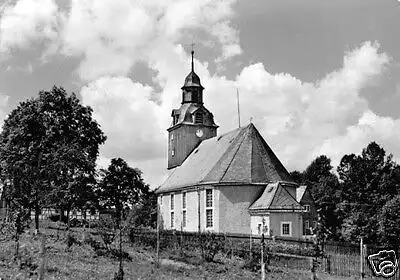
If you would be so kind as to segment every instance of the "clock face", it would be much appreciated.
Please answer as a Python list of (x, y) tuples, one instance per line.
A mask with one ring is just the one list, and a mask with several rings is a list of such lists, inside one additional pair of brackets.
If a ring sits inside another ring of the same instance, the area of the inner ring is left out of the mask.
[(196, 132), (196, 137), (197, 135), (200, 139), (203, 135), (203, 131), (201, 129), (197, 129)]

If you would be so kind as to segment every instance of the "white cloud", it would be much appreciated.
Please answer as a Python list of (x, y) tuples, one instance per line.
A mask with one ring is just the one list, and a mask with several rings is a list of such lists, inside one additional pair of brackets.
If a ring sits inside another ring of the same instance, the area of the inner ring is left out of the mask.
[[(9, 96), (4, 94), (0, 93), (0, 123), (2, 126), (7, 115), (9, 104)], [(0, 132), (2, 129), (2, 127), (0, 127)]]
[[(68, 55), (83, 55), (84, 58), (79, 68), (79, 75), (86, 80), (93, 80), (105, 75), (126, 75), (137, 60), (153, 61), (157, 60), (158, 53), (167, 48), (172, 48), (179, 42), (188, 38), (187, 31), (203, 30), (210, 36), (215, 36), (221, 44), (222, 50), (222, 57), (227, 58), (239, 54), (241, 51), (237, 32), (229, 25), (228, 19), (233, 13), (232, 7), (234, 0), (217, 1), (213, 0), (202, 1), (196, 0), (182, 1), (140, 1), (120, 0), (116, 6), (115, 0), (96, 1), (92, 0), (86, 1), (72, 0), (70, 13), (62, 36), (64, 45), (63, 52)], [(226, 30), (229, 33), (223, 34)]]
[(159, 145), (164, 141), (163, 131), (159, 130), (158, 119), (159, 106), (149, 100), (152, 89), (147, 86), (132, 82), (129, 78), (123, 77), (103, 77), (81, 89), (81, 94), (83, 103), (91, 106), (94, 110), (94, 117), (99, 123), (102, 129), (108, 138), (106, 143), (101, 150), (102, 155), (107, 158), (120, 157), (136, 161), (160, 158), (164, 156), (163, 145)]
[(239, 41), (238, 31), (231, 26), (229, 21), (228, 20), (216, 23), (211, 29), (211, 33), (218, 38), (222, 44), (222, 55), (215, 60), (219, 62), (242, 53), (242, 50), (240, 46)]
[(388, 117), (381, 117), (369, 110), (366, 110), (359, 120), (358, 123), (347, 127), (346, 132), (342, 135), (338, 135), (324, 141), (320, 148), (320, 152), (328, 154), (331, 156), (333, 165), (339, 165), (342, 155), (353, 153), (357, 154), (372, 141), (376, 142), (384, 148), (388, 154), (390, 153), (394, 154), (395, 160), (400, 164), (400, 151), (398, 142), (400, 138), (400, 119), (395, 119)]
[[(321, 80), (314, 83), (306, 83), (286, 73), (270, 74), (261, 63), (252, 64), (244, 68), (234, 81), (216, 75), (211, 77), (206, 65), (196, 61), (196, 71), (201, 78), (205, 89), (204, 94), (205, 106), (212, 111), (219, 127), (219, 134), (237, 128), (236, 86), (240, 91), (242, 125), (247, 124), (251, 116), (258, 129), (288, 169), (303, 169), (319, 154), (324, 153), (331, 157), (335, 164), (346, 151), (357, 152), (370, 141), (380, 139), (395, 154), (400, 154), (399, 147), (394, 145), (398, 138), (397, 133), (391, 133), (391, 129), (379, 129), (383, 124), (396, 129), (400, 121), (376, 116), (369, 110), (367, 101), (359, 95), (361, 90), (379, 77), (389, 62), (388, 55), (379, 51), (379, 45), (367, 42), (345, 55), (342, 68), (332, 72)], [(99, 122), (110, 137), (105, 152), (110, 158), (120, 154), (150, 175), (151, 181), (155, 182), (166, 174), (165, 164), (167, 143), (165, 130), (170, 124), (170, 111), (180, 106), (181, 97), (180, 88), (189, 70), (189, 58), (182, 48), (170, 46), (153, 55), (149, 65), (158, 72), (154, 81), (161, 83), (163, 89), (160, 95), (161, 106), (148, 99), (153, 89), (133, 82), (127, 78), (103, 78), (91, 84), (97, 87), (90, 86), (82, 91), (84, 101), (94, 107)], [(346, 142), (347, 137), (352, 137), (356, 140)], [(106, 88), (108, 93), (101, 93), (101, 88)], [(132, 106), (138, 108), (133, 113)], [(368, 128), (370, 133), (362, 133)]]
[(246, 103), (243, 105), (244, 119), (248, 119), (251, 114), (255, 119), (255, 123), (285, 164), (290, 169), (301, 169), (306, 167), (314, 157), (323, 152), (333, 157), (334, 153), (329, 153), (329, 149), (321, 149), (324, 141), (344, 134), (349, 126), (356, 125), (361, 117), (368, 108), (368, 103), (360, 94), (361, 89), (367, 86), (382, 73), (389, 62), (388, 56), (384, 53), (379, 52), (379, 44), (367, 42), (345, 55), (342, 68), (328, 74), (321, 80), (314, 83), (304, 83), (288, 74), (279, 74), (271, 75), (259, 64), (246, 67), (239, 76), (237, 82), (246, 99)]
[(8, 52), (14, 48), (26, 49), (26, 48), (30, 47), (32, 41), (50, 40), (51, 41), (56, 40), (58, 35), (57, 31), (59, 24), (60, 15), (56, 3), (52, 0), (20, 0), (12, 4), (9, 1), (2, 9), (0, 24), (0, 52)]

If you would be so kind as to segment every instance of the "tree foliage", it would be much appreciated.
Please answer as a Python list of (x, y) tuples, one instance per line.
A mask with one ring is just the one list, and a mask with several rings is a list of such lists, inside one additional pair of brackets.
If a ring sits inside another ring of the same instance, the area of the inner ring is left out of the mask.
[(386, 203), (382, 208), (379, 214), (379, 229), (382, 243), (395, 249), (399, 249), (400, 247), (400, 195), (397, 195)]
[(400, 241), (394, 236), (399, 235), (399, 221), (397, 216), (400, 212), (399, 208), (400, 182), (400, 166), (394, 162), (391, 155), (386, 155), (386, 151), (375, 142), (371, 142), (367, 147), (363, 149), (361, 155), (349, 154), (343, 156), (337, 170), (338, 177), (333, 173), (330, 159), (323, 155), (318, 157), (302, 172), (295, 171), (291, 173), (293, 180), (298, 183), (308, 185), (311, 189), (317, 208), (320, 212), (322, 224), (330, 233), (329, 238), (357, 242), (362, 236), (366, 242), (374, 242), (379, 241), (383, 244), (389, 245)]
[[(362, 237), (368, 242), (374, 242), (385, 237), (380, 235), (379, 224), (381, 217), (381, 213), (386, 203), (394, 198), (400, 192), (400, 168), (392, 159), (392, 155), (386, 156), (386, 151), (376, 143), (372, 142), (363, 150), (361, 155), (350, 154), (343, 157), (338, 168), (338, 173), (342, 182), (341, 202), (338, 206), (343, 214), (343, 220), (342, 233), (344, 238), (348, 240), (355, 241)], [(386, 208), (392, 206), (389, 203)]]
[(154, 191), (148, 191), (143, 194), (141, 201), (139, 204), (133, 207), (132, 212), (131, 222), (133, 226), (138, 227), (156, 228), (157, 224), (157, 196)]
[(113, 158), (109, 167), (105, 170), (101, 170), (101, 179), (98, 186), (98, 191), (101, 207), (115, 209), (116, 223), (119, 224), (124, 210), (138, 203), (144, 194), (148, 193), (149, 189), (148, 184), (145, 184), (141, 176), (141, 170), (130, 167), (122, 158)]
[(75, 94), (68, 95), (62, 87), (53, 87), (51, 91), (39, 91), (39, 96), (20, 103), (9, 115), (5, 121), (0, 136), (0, 177), (5, 184), (6, 198), (9, 204), (28, 209), (34, 209), (38, 210), (42, 207), (51, 205), (70, 209), (82, 204), (81, 197), (88, 198), (87, 194), (92, 188), (89, 182), (94, 182), (95, 163), (99, 151), (99, 147), (106, 139), (97, 122), (92, 119), (92, 108), (81, 105)]
[(320, 214), (321, 222), (329, 238), (334, 239), (338, 238), (337, 232), (339, 224), (338, 215), (336, 209), (336, 204), (338, 200), (338, 194), (340, 187), (338, 179), (336, 175), (332, 173), (332, 168), (331, 161), (326, 155), (321, 155), (313, 160), (304, 172), (294, 171), (291, 173), (292, 179), (299, 184), (305, 184), (311, 189), (311, 193), (314, 199), (317, 210)]

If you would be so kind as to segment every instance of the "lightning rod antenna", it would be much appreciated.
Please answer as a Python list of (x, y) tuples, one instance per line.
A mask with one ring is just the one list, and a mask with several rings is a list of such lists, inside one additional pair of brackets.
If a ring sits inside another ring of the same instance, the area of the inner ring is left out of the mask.
[(238, 88), (236, 88), (237, 90), (237, 104), (238, 116), (238, 120), (239, 128), (241, 127), (240, 116), (240, 108), (239, 97), (239, 93)]

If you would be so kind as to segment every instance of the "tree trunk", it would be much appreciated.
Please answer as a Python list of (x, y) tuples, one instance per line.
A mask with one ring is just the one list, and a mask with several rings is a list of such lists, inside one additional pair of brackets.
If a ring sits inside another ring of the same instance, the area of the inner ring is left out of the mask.
[(15, 223), (15, 258), (17, 259), (19, 255), (19, 233), (21, 225), (20, 217), (20, 213), (17, 213), (17, 215)]
[(46, 262), (46, 249), (45, 245), (46, 241), (46, 236), (43, 234), (42, 236), (40, 250), (39, 255), (41, 260), (40, 263), (39, 269), (38, 280), (43, 280), (44, 278)]
[(66, 216), (67, 220), (67, 231), (69, 231), (70, 227), (70, 210), (67, 210), (67, 218)]
[(35, 206), (35, 234), (36, 236), (39, 232), (39, 218), (40, 210), (39, 206)]
[(119, 271), (120, 279), (122, 280), (124, 275), (123, 268), (122, 251), (122, 230), (121, 228), (122, 214), (118, 217), (120, 217), (118, 226), (119, 228), (119, 261)]

